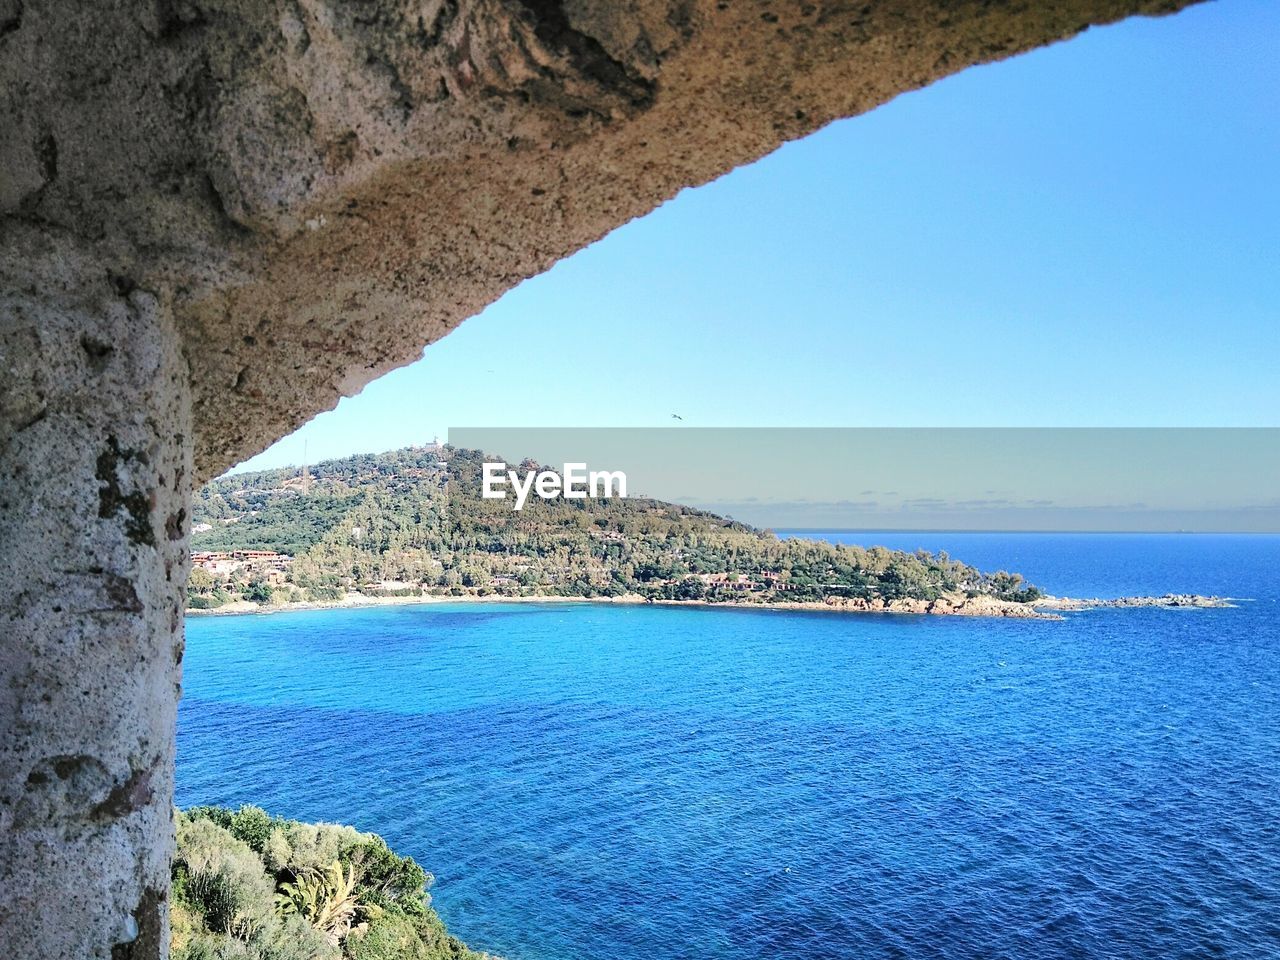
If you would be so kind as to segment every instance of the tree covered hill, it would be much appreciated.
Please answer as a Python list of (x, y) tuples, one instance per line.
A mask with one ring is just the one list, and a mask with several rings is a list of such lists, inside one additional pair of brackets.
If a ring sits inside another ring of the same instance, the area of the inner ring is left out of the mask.
[(295, 468), (227, 476), (210, 483), (195, 495), (193, 549), (199, 551), (273, 550), (293, 557), (267, 572), (248, 562), (221, 575), (199, 567), (192, 574), (191, 595), (194, 606), (211, 606), (235, 596), (274, 601), (334, 599), (354, 589), (369, 594), (415, 593), (599, 597), (635, 594), (651, 599), (751, 602), (829, 602), (833, 599), (931, 600), (960, 594), (1018, 601), (1034, 600), (1039, 594), (1013, 573), (986, 574), (947, 556), (786, 539), (698, 509), (640, 497), (574, 500), (529, 498), (522, 511), (514, 512), (510, 500), (483, 500), (478, 495), (482, 452), (435, 446), (351, 457), (315, 465), (306, 481)]

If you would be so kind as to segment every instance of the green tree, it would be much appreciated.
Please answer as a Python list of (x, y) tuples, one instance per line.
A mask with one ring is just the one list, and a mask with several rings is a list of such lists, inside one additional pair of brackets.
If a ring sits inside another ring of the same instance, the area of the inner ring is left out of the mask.
[(271, 603), (274, 593), (272, 586), (264, 580), (258, 579), (252, 581), (247, 585), (242, 593), (243, 599), (262, 604)]

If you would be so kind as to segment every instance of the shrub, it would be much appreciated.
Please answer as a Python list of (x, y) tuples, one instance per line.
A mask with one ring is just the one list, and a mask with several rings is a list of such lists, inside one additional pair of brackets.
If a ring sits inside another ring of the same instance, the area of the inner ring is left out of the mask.
[(234, 812), (225, 808), (214, 806), (199, 806), (191, 808), (184, 812), (179, 812), (178, 816), (179, 824), (183, 819), (189, 822), (199, 820), (208, 820), (226, 829), (230, 829)]
[(179, 874), (182, 901), (210, 930), (225, 931), (237, 939), (245, 939), (267, 919), (274, 883), (264, 872), (262, 862), (248, 845), (234, 837), (229, 831), (208, 819), (190, 820), (183, 818), (178, 823), (178, 848), (175, 869)]
[(280, 841), (276, 841), (275, 856), (284, 855), (284, 860), (279, 860), (272, 866), (277, 870), (288, 870), (296, 874), (308, 870), (325, 868), (334, 861), (340, 859), (343, 851), (367, 841), (371, 835), (363, 834), (350, 827), (331, 824), (307, 824), (290, 821), (282, 824)]
[(396, 855), (380, 837), (335, 824), (308, 824), (272, 817), (259, 807), (243, 806), (237, 811), (203, 806), (177, 815), (177, 854), (174, 861), (171, 915), (171, 957), (179, 960), (482, 960), (447, 932), (425, 895), (432, 878), (414, 860)]
[(351, 960), (433, 960), (440, 955), (430, 952), (415, 928), (406, 918), (394, 915), (390, 915), (371, 922), (366, 930), (354, 932), (347, 940), (347, 953)]
[(175, 943), (171, 951), (171, 960), (244, 960), (257, 957), (246, 944), (225, 936), (201, 931), (180, 946)]
[(341, 587), (320, 585), (308, 587), (306, 591), (307, 598), (312, 601), (333, 601), (342, 599), (345, 595), (345, 591)]
[(273, 589), (271, 585), (265, 581), (261, 580), (255, 580), (247, 585), (243, 590), (242, 595), (244, 599), (252, 602), (264, 604), (270, 603), (273, 597)]
[(382, 838), (375, 835), (364, 835), (359, 842), (348, 847), (343, 853), (343, 860), (356, 865), (362, 876), (362, 884), (366, 888), (368, 901), (382, 906), (413, 901), (421, 902), (433, 878), (410, 857), (402, 857), (394, 853)]
[(323, 935), (301, 917), (282, 917), (260, 936), (256, 945), (260, 960), (326, 960), (330, 958), (337, 960), (341, 957), (341, 952), (329, 944)]
[(243, 805), (236, 813), (231, 816), (228, 828), (233, 835), (251, 847), (255, 852), (262, 853), (275, 824), (270, 815), (260, 808), (252, 805)]
[(273, 873), (278, 874), (283, 871), (287, 870), (293, 855), (291, 846), (287, 838), (283, 827), (277, 826), (272, 829), (262, 852), (262, 856), (267, 869)]

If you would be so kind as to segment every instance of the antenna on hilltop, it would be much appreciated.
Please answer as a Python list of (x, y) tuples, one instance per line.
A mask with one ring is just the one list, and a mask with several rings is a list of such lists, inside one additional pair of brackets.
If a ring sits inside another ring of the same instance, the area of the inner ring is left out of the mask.
[(307, 462), (307, 443), (304, 439), (304, 455), (301, 474), (301, 488), (304, 496), (309, 494), (311, 479)]

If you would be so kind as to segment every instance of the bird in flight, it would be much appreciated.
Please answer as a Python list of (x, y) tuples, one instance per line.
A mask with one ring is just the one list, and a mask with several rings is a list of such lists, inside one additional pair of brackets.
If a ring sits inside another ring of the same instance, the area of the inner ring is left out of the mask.
[(678, 414), (674, 413), (670, 415), (674, 419), (683, 421), (683, 417)]

